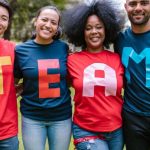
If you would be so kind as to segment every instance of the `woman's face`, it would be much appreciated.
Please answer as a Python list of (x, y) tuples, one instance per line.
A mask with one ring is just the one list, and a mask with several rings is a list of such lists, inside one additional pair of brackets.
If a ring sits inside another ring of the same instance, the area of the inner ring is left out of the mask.
[(46, 9), (42, 11), (41, 11), (40, 15), (37, 18), (34, 25), (35, 25), (36, 29), (36, 37), (35, 39), (37, 43), (43, 44), (47, 44), (52, 42), (53, 41), (53, 37), (57, 32), (58, 27), (59, 23), (59, 16), (57, 12), (55, 10), (51, 9)]
[(9, 15), (8, 11), (5, 7), (1, 6), (0, 7), (0, 36), (2, 36), (6, 30), (8, 26), (9, 22)]
[(84, 32), (85, 40), (87, 48), (88, 51), (93, 52), (98, 52), (102, 50), (103, 50), (103, 44), (105, 37), (105, 30), (103, 22), (95, 15), (92, 15), (88, 17)]

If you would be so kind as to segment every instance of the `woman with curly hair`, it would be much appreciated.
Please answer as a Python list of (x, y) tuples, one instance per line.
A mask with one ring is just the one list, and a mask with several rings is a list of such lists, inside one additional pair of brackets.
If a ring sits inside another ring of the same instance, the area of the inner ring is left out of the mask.
[(122, 65), (120, 59), (119, 55), (105, 49), (109, 47), (109, 44), (113, 43), (119, 31), (121, 30), (123, 23), (121, 17), (123, 16), (118, 16), (114, 7), (109, 1), (105, 0), (105, 1), (95, 1), (88, 5), (84, 3), (80, 4), (73, 8), (66, 10), (63, 15), (64, 26), (64, 30), (69, 41), (75, 45), (83, 48), (80, 52), (76, 52), (72, 54), (68, 57), (68, 67), (69, 75), (72, 85), (75, 90), (75, 95), (74, 99), (75, 105), (75, 110), (73, 120), (73, 131), (74, 143), (77, 150), (122, 150), (123, 148), (122, 118), (121, 115), (123, 102), (122, 98), (121, 93), (123, 86), (123, 78), (124, 70)]

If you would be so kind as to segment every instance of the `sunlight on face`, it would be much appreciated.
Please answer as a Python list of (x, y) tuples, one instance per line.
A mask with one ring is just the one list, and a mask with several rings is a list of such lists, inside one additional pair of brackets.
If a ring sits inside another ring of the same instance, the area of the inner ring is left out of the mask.
[(103, 44), (105, 37), (105, 30), (103, 22), (98, 18), (99, 17), (95, 15), (91, 15), (87, 20), (86, 26), (84, 31), (85, 39), (87, 47), (87, 50), (93, 52), (97, 52), (102, 50), (103, 48)]
[(55, 10), (51, 9), (44, 9), (40, 14), (36, 20), (35, 22), (36, 32), (37, 35), (35, 41), (36, 39), (36, 42), (43, 44), (51, 43), (53, 41), (53, 37), (56, 33), (58, 28), (59, 22), (59, 16), (57, 12)]

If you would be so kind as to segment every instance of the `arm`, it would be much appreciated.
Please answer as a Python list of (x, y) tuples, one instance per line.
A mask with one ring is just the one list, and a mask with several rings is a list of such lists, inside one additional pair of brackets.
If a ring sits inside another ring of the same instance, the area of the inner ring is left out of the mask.
[(23, 91), (23, 80), (21, 79), (15, 78), (15, 84), (16, 94), (17, 98), (20, 96)]

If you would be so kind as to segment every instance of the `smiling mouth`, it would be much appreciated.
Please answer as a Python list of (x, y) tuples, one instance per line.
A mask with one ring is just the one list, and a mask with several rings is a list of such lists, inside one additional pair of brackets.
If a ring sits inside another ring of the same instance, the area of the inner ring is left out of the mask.
[(45, 34), (50, 34), (52, 33), (48, 30), (43, 30), (41, 31)]
[(132, 16), (135, 18), (143, 18), (145, 16), (142, 14), (137, 14)]
[(97, 37), (93, 37), (89, 39), (92, 41), (94, 41), (94, 42), (99, 40), (101, 38)]

